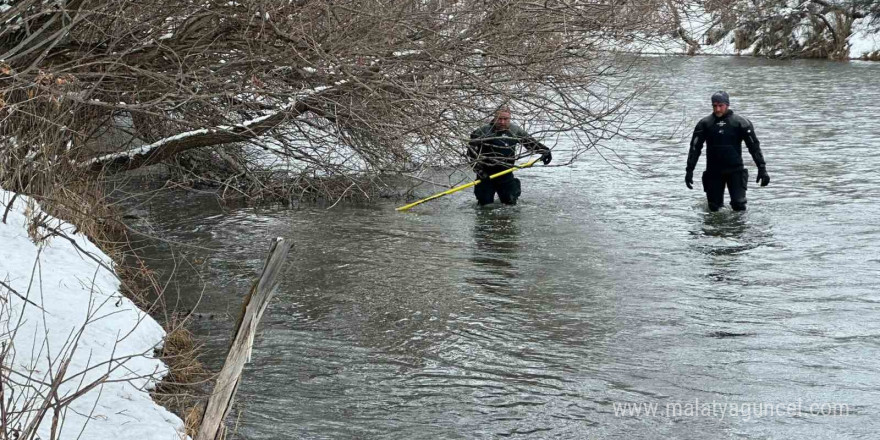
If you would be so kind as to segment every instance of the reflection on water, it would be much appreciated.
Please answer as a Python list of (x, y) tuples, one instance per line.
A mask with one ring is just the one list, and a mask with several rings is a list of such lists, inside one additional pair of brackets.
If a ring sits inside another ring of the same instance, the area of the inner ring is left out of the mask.
[(697, 250), (706, 256), (711, 270), (706, 273), (706, 278), (715, 283), (738, 284), (744, 282), (741, 273), (743, 260), (748, 258), (749, 252), (762, 246), (766, 246), (772, 243), (772, 234), (751, 220), (747, 211), (735, 211), (726, 209), (715, 212), (707, 212), (703, 214), (703, 221), (698, 233), (692, 235), (694, 246)]
[(520, 230), (517, 223), (519, 212), (516, 206), (496, 206), (490, 205), (476, 209), (473, 230), (474, 248), (470, 259), (479, 270), (476, 272), (483, 276), (472, 278), (472, 282), (477, 285), (492, 288), (494, 283), (502, 283), (506, 287), (511, 286), (509, 281), (518, 277), (516, 265), (520, 248)]
[[(750, 220), (748, 212), (725, 210), (714, 212), (706, 212), (703, 217), (703, 221), (699, 233), (691, 235), (696, 241), (698, 250), (708, 255), (720, 256), (740, 254), (758, 247), (771, 244), (773, 237), (769, 230), (761, 227), (764, 225), (757, 225), (755, 221)], [(711, 238), (708, 243), (704, 238)]]
[[(646, 140), (611, 145), (632, 172), (622, 173), (591, 155), (569, 168), (537, 167), (517, 173), (528, 187), (518, 205), (477, 209), (468, 195), (446, 197), (401, 215), (392, 204), (353, 208), (219, 212), (214, 199), (152, 198), (155, 233), (199, 248), (183, 248), (187, 261), (205, 261), (176, 279), (183, 304), (218, 317), (195, 322), (195, 330), (211, 350), (205, 359), (216, 368), (222, 361), (234, 315), (272, 237), (285, 236), (294, 241), (290, 264), (274, 301), (267, 310), (239, 391), (239, 438), (623, 438), (630, 439), (781, 438), (874, 438), (880, 427), (880, 320), (876, 319), (880, 297), (880, 231), (875, 223), (880, 214), (880, 109), (880, 64), (804, 62), (711, 57), (669, 64), (657, 59), (658, 74), (666, 74), (654, 96), (670, 97), (670, 105), (642, 127)], [(709, 113), (707, 97), (720, 87), (732, 91), (733, 106), (759, 127), (772, 184), (749, 191), (749, 211), (706, 213), (704, 195), (681, 184), (689, 132), (680, 138), (657, 135)], [(730, 405), (840, 402), (851, 406), (847, 417), (626, 416), (614, 413), (620, 404), (684, 404), (695, 400)], [(150, 267), (166, 275), (182, 265), (153, 258)], [(167, 255), (162, 244), (152, 256)]]
[(708, 212), (704, 217), (704, 221), (702, 230), (704, 236), (724, 238), (739, 239), (747, 229), (747, 212), (741, 211), (721, 210), (714, 212)]

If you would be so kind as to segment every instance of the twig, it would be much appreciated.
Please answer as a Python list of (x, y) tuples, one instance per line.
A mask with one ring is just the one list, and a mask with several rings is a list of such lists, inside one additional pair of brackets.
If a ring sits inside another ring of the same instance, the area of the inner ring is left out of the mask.
[(0, 281), (0, 286), (4, 287), (5, 288), (15, 295), (19, 297), (19, 298), (43, 311), (45, 311), (44, 309), (35, 303), (19, 293), (14, 289), (6, 283), (2, 281)]
[(6, 224), (7, 220), (7, 216), (10, 211), (12, 207), (14, 202), (18, 196), (19, 195), (18, 193), (14, 193), (6, 207), (2, 220), (2, 224)]

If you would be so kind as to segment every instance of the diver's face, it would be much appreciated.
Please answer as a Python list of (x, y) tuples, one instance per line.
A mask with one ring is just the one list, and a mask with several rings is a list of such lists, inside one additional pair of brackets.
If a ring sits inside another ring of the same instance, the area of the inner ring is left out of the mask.
[(494, 125), (497, 130), (507, 130), (510, 126), (511, 117), (510, 112), (505, 111), (501, 111), (496, 114), (495, 119)]

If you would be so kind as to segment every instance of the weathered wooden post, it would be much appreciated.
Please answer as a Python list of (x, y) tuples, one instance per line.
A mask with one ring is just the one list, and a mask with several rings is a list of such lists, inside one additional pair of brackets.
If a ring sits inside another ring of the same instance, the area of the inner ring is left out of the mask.
[(239, 383), (244, 364), (250, 361), (253, 339), (262, 315), (278, 285), (278, 278), (291, 245), (279, 237), (273, 241), (260, 277), (251, 289), (245, 300), (225, 363), (218, 376), (214, 390), (208, 401), (196, 440), (216, 440), (221, 438), (225, 430), (224, 420), (230, 409)]

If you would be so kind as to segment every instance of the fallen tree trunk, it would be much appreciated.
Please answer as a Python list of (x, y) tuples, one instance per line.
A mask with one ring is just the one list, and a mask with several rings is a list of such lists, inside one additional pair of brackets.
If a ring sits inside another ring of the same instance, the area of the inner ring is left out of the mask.
[(282, 124), (285, 120), (298, 117), (308, 109), (308, 104), (299, 100), (296, 104), (286, 107), (274, 114), (235, 126), (208, 128), (183, 133), (134, 149), (102, 156), (89, 161), (84, 164), (93, 172), (117, 173), (159, 163), (176, 155), (189, 150), (200, 148), (250, 140), (259, 136)]

